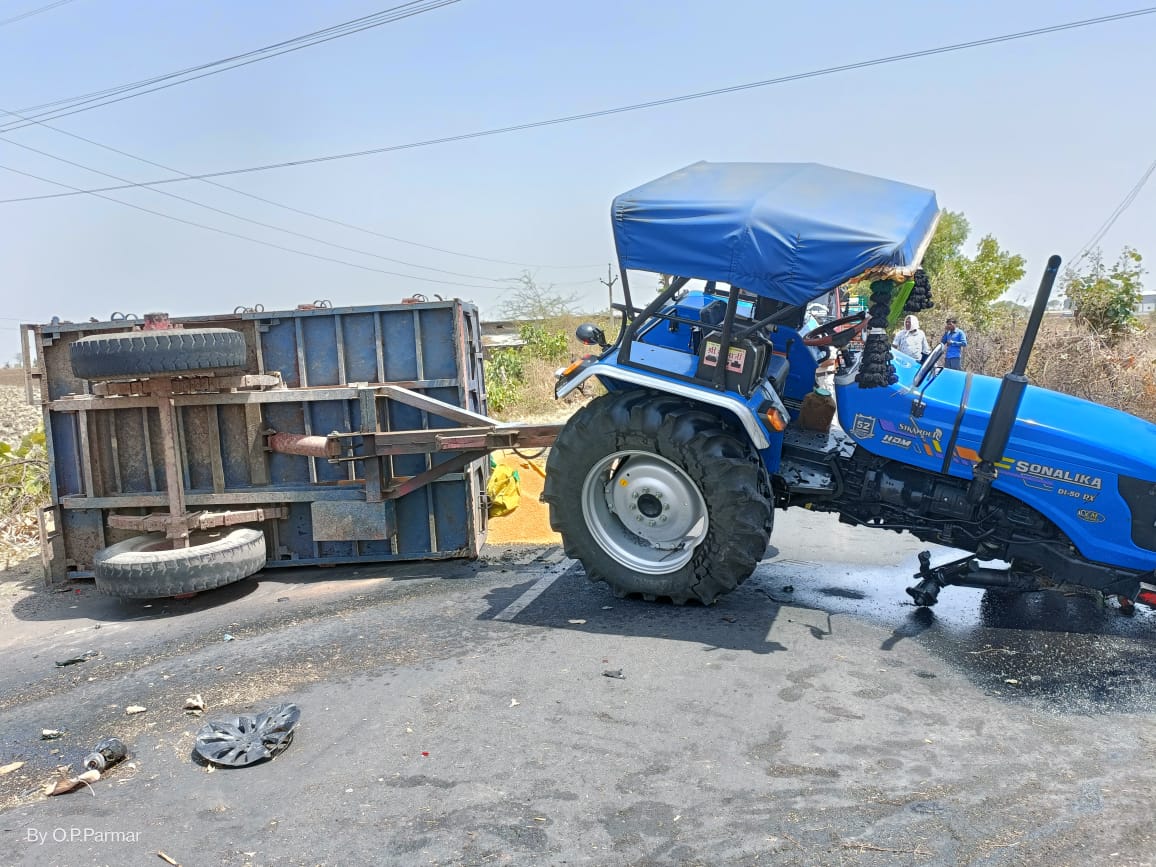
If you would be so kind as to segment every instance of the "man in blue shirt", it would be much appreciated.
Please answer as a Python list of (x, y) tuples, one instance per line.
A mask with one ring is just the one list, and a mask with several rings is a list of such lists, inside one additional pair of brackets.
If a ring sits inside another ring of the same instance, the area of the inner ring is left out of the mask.
[(946, 345), (945, 362), (945, 367), (956, 370), (961, 370), (962, 347), (967, 346), (967, 338), (965, 332), (957, 327), (956, 318), (947, 318), (946, 323), (946, 328), (940, 342)]

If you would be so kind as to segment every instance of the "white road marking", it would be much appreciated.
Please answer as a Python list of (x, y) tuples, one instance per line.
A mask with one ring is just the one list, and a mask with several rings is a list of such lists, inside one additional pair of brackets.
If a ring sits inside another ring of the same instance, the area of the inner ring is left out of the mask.
[(577, 563), (569, 558), (564, 558), (561, 562), (554, 566), (519, 597), (506, 608), (494, 616), (493, 620), (511, 621)]

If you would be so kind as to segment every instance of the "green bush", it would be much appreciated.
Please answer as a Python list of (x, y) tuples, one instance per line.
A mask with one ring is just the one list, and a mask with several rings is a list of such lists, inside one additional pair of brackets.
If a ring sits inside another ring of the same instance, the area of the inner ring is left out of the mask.
[(1125, 246), (1118, 260), (1110, 269), (1105, 265), (1098, 249), (1091, 253), (1087, 267), (1077, 270), (1072, 268), (1065, 277), (1064, 292), (1070, 301), (1075, 316), (1111, 343), (1117, 342), (1136, 329), (1140, 324), (1134, 312), (1142, 293), (1142, 257), (1135, 249)]
[(5, 543), (21, 545), (30, 542), (36, 537), (38, 525), (36, 511), (48, 502), (50, 492), (45, 433), (42, 428), (23, 437), (18, 446), (0, 442), (0, 537)]
[(524, 323), (520, 326), (519, 333), (520, 337), (525, 344), (523, 351), (534, 357), (553, 362), (566, 361), (568, 354), (568, 340), (566, 332), (550, 330), (533, 323)]
[(524, 372), (524, 363), (521, 349), (501, 349), (494, 352), (491, 358), (484, 363), (484, 370), (489, 409), (493, 412), (501, 412), (516, 402), (520, 393)]

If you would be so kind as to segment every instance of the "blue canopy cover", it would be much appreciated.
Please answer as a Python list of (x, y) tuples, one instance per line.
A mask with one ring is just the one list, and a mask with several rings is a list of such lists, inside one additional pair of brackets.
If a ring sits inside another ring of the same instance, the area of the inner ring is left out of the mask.
[(617, 196), (612, 205), (612, 223), (621, 267), (723, 282), (792, 304), (801, 304), (854, 278), (907, 275), (918, 265), (938, 219), (939, 210), (934, 191), (812, 163), (715, 163), (699, 162)]

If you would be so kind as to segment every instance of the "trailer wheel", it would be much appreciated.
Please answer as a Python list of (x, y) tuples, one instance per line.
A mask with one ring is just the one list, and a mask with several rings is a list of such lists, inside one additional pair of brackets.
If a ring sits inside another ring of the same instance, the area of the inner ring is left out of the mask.
[(548, 460), (544, 499), (549, 503), (551, 526), (562, 535), (567, 555), (581, 561), (589, 578), (606, 582), (620, 596), (636, 592), (649, 599), (665, 595), (680, 604), (694, 597), (706, 605), (743, 583), (766, 552), (773, 521), (770, 481), (754, 449), (730, 430), (720, 418), (679, 399), (639, 390), (599, 397), (577, 413), (559, 435)]
[(169, 597), (208, 590), (241, 580), (259, 571), (266, 563), (265, 533), (255, 528), (239, 528), (228, 532), (192, 533), (189, 548), (171, 549), (164, 535), (157, 533), (133, 537), (104, 549), (96, 554), (93, 562), (96, 589), (104, 594), (126, 598), (146, 598)]
[(240, 332), (222, 328), (175, 329), (91, 335), (75, 341), (70, 347), (70, 358), (74, 374), (80, 378), (90, 380), (143, 377), (153, 375), (181, 375), (198, 372), (225, 370), (244, 366), (246, 361), (246, 346), (244, 337)]

